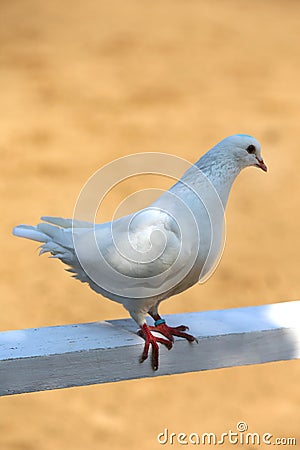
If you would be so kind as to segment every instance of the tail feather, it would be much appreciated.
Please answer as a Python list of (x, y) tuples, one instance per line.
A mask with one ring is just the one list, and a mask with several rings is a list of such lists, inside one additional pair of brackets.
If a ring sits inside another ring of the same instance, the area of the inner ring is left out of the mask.
[(73, 242), (72, 229), (58, 227), (50, 224), (41, 223), (36, 226), (24, 225), (18, 225), (13, 230), (13, 235), (33, 240), (42, 243), (39, 254), (41, 255), (48, 252), (51, 253), (52, 257), (60, 259), (67, 264), (70, 264), (74, 259), (74, 247)]
[(63, 228), (91, 228), (93, 227), (93, 223), (85, 221), (83, 221), (72, 219), (67, 219), (58, 217), (46, 216), (42, 216), (41, 219), (45, 222), (52, 223), (50, 224), (56, 225)]
[(25, 225), (19, 225), (15, 227), (14, 226), (13, 233), (14, 235), (20, 237), (33, 240), (38, 242), (42, 242), (46, 243), (46, 242), (50, 241), (51, 238), (44, 233), (38, 230), (37, 227)]
[(72, 230), (70, 229), (60, 228), (54, 225), (47, 224), (43, 223), (39, 223), (36, 227), (38, 231), (47, 236), (57, 244), (59, 244), (66, 248), (70, 249), (74, 249)]
[(83, 228), (89, 228), (94, 225), (87, 222), (80, 222), (80, 226), (75, 228), (75, 231), (72, 227), (72, 220), (52, 217), (43, 217), (42, 219), (53, 224), (45, 223), (39, 223), (37, 226), (21, 225), (16, 226), (13, 230), (13, 235), (33, 240), (42, 243), (39, 254), (41, 255), (48, 252), (51, 254), (50, 258), (57, 258), (67, 265), (71, 266), (71, 268), (66, 270), (72, 273), (74, 277), (79, 279), (82, 281), (87, 281), (88, 279), (84, 272), (83, 272), (75, 254), (73, 240), (73, 233), (79, 233), (83, 231)]
[(57, 253), (61, 248), (61, 246), (60, 246), (54, 242), (50, 240), (39, 247), (40, 248), (39, 255), (41, 255), (45, 253), (49, 252), (53, 254), (57, 254)]

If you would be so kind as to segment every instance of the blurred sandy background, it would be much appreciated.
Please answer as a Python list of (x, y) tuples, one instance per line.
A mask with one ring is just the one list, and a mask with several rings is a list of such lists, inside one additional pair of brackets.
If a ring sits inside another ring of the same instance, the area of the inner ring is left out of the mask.
[[(68, 276), (61, 263), (37, 257), (36, 244), (11, 237), (11, 228), (18, 223), (36, 223), (42, 214), (71, 217), (74, 204), (82, 186), (95, 170), (118, 157), (145, 151), (166, 152), (193, 161), (223, 137), (238, 132), (252, 134), (261, 141), (269, 174), (253, 169), (244, 171), (234, 186), (227, 211), (227, 245), (220, 267), (205, 286), (197, 286), (162, 305), (162, 313), (169, 313), (235, 307), (299, 299), (299, 235), (300, 93), (300, 3), (296, 1), (190, 0), (128, 1), (0, 0), (0, 73), (1, 231), (0, 235), (1, 255), (1, 330), (81, 322), (126, 317), (126, 312), (120, 306), (102, 298)], [(5, 450), (104, 449), (160, 449), (155, 437), (166, 427), (175, 432), (225, 432), (242, 419), (248, 423), (250, 431), (300, 438), (299, 426), (300, 412), (299, 363), (293, 361), (271, 364), (9, 397), (0, 399), (0, 448)], [(128, 194), (144, 187), (144, 179), (137, 177), (115, 190), (106, 204), (104, 220)]]

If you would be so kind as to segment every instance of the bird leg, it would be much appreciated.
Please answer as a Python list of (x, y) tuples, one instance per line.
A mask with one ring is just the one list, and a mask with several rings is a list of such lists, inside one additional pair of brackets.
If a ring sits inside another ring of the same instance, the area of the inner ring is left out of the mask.
[(155, 321), (154, 326), (149, 326), (150, 331), (155, 331), (161, 334), (171, 341), (173, 344), (174, 340), (174, 336), (176, 336), (181, 337), (186, 339), (190, 342), (198, 342), (196, 338), (193, 336), (187, 333), (184, 332), (190, 329), (186, 325), (182, 325), (175, 327), (171, 327), (166, 324), (165, 320), (161, 318), (158, 314), (153, 314), (149, 312), (151, 316)]
[(158, 343), (164, 344), (169, 350), (172, 348), (172, 341), (162, 338), (154, 336), (151, 332), (149, 327), (145, 322), (137, 334), (145, 339), (145, 343), (143, 352), (140, 358), (141, 363), (148, 358), (149, 348), (151, 344), (152, 348), (152, 366), (153, 370), (158, 370), (159, 350)]
[[(148, 358), (149, 349), (151, 344), (152, 350), (152, 367), (154, 371), (158, 369), (159, 354), (159, 350), (158, 343), (165, 345), (169, 350), (172, 348), (174, 340), (174, 336), (182, 337), (186, 339), (190, 342), (199, 342), (194, 336), (184, 332), (189, 328), (186, 326), (182, 325), (175, 327), (171, 327), (166, 324), (164, 319), (163, 319), (157, 314), (153, 314), (149, 312), (151, 316), (155, 321), (154, 326), (148, 326), (145, 322), (137, 334), (145, 339), (145, 343), (143, 352), (140, 358), (141, 363)], [(166, 339), (155, 336), (150, 332), (156, 332), (162, 334)]]

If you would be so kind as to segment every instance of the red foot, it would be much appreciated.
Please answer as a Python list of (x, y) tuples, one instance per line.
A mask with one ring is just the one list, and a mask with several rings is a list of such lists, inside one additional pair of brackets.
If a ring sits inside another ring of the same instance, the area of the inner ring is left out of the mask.
[(141, 363), (148, 358), (149, 348), (150, 344), (152, 347), (152, 366), (153, 370), (158, 370), (159, 350), (158, 343), (164, 344), (170, 351), (173, 345), (171, 341), (166, 339), (157, 337), (153, 335), (150, 331), (150, 327), (145, 323), (139, 331), (138, 334), (145, 339), (145, 344), (143, 352), (140, 358)]
[(187, 333), (184, 332), (189, 329), (187, 326), (181, 325), (176, 327), (172, 327), (168, 326), (165, 322), (155, 326), (151, 326), (149, 327), (150, 331), (155, 331), (161, 334), (171, 341), (172, 342), (174, 342), (174, 336), (176, 336), (181, 337), (186, 339), (190, 342), (198, 342), (196, 338), (193, 336)]
[[(145, 361), (148, 357), (149, 350), (150, 344), (152, 347), (152, 366), (153, 370), (158, 370), (159, 350), (158, 343), (164, 344), (169, 350), (172, 348), (174, 340), (174, 336), (182, 337), (186, 339), (190, 342), (198, 342), (195, 337), (185, 332), (189, 328), (183, 325), (175, 327), (170, 327), (164, 323), (160, 324), (155, 326), (149, 326), (145, 323), (142, 327), (138, 332), (139, 335), (145, 339), (145, 344), (143, 352), (141, 356), (140, 361), (141, 362)], [(159, 333), (166, 337), (167, 339), (162, 338), (154, 336), (151, 332), (152, 331)]]

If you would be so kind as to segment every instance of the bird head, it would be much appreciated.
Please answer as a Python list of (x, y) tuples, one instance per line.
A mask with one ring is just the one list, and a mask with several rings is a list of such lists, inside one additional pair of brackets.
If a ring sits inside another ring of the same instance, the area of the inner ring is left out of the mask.
[(230, 136), (226, 138), (218, 144), (225, 152), (234, 158), (241, 169), (249, 166), (253, 166), (258, 167), (267, 173), (267, 167), (262, 157), (261, 152), (261, 148), (260, 144), (256, 139), (251, 136), (243, 134), (235, 134), (237, 135)]

